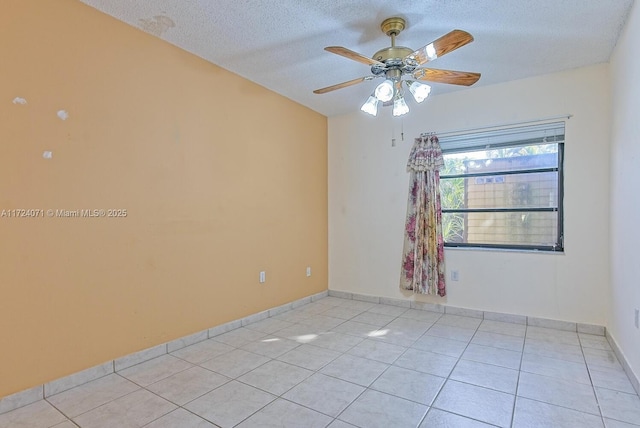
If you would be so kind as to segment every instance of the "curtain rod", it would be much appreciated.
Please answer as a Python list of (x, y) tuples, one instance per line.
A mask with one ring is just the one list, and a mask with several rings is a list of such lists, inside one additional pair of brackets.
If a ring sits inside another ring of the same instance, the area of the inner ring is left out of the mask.
[(574, 116), (571, 114), (565, 114), (563, 115), (553, 116), (545, 118), (514, 123), (507, 123), (496, 125), (473, 128), (454, 130), (443, 132), (425, 132), (421, 133), (422, 138), (423, 137), (436, 134), (438, 137), (442, 137), (444, 135), (451, 135), (461, 133), (466, 133), (499, 128), (516, 126), (534, 123), (544, 122), (564, 118), (569, 119)]

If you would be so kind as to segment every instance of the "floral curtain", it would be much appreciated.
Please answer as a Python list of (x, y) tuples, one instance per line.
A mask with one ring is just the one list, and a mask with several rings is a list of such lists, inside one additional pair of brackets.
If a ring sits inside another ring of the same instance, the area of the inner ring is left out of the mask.
[(410, 174), (410, 183), (405, 231), (401, 281), (400, 288), (412, 290), (416, 293), (446, 295), (444, 261), (444, 242), (442, 234), (442, 219), (439, 183), (439, 171), (444, 165), (442, 154), (437, 136), (430, 134), (416, 138), (407, 165), (407, 170)]

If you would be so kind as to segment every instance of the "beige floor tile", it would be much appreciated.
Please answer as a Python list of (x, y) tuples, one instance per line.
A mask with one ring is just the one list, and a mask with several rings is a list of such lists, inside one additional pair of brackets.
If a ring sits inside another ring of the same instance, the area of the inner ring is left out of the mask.
[(410, 347), (422, 350), (445, 355), (456, 358), (460, 357), (469, 343), (444, 338), (436, 336), (432, 336), (425, 334), (410, 346)]
[(591, 381), (585, 363), (579, 363), (524, 353), (522, 361), (521, 371), (538, 374), (545, 376), (571, 381), (588, 385), (590, 385)]
[(183, 360), (170, 355), (164, 355), (131, 367), (117, 373), (122, 376), (139, 385), (144, 387), (177, 373), (192, 367), (193, 365)]
[(323, 315), (341, 319), (348, 320), (360, 314), (365, 311), (358, 309), (354, 308), (340, 307), (332, 307), (332, 308), (324, 312)]
[(503, 367), (467, 360), (460, 360), (451, 374), (450, 379), (459, 381), (515, 395), (518, 382), (519, 371)]
[(584, 363), (585, 361), (581, 346), (560, 344), (533, 339), (527, 339), (524, 348), (524, 353), (529, 354), (533, 354), (541, 356), (575, 362), (580, 363)]
[(337, 419), (336, 419), (326, 428), (357, 428), (355, 426), (339, 420)]
[(626, 374), (623, 370), (609, 368), (597, 366), (593, 366), (588, 369), (592, 380), (593, 386), (598, 387), (615, 390), (627, 393), (634, 394), (636, 393), (634, 388)]
[(602, 367), (623, 370), (622, 366), (619, 362), (615, 354), (612, 350), (604, 350), (589, 348), (584, 348), (583, 350), (584, 354), (588, 367)]
[(363, 358), (350, 355), (342, 355), (321, 369), (320, 373), (331, 376), (363, 386), (368, 386), (389, 367), (387, 364)]
[(232, 427), (236, 425), (277, 398), (270, 394), (255, 388), (236, 381), (232, 381), (193, 401), (184, 406), (186, 409), (211, 422), (223, 428)]
[(376, 327), (380, 328), (384, 326), (392, 321), (397, 317), (393, 316), (387, 315), (371, 312), (365, 312), (351, 319), (353, 321), (359, 322), (372, 325)]
[(605, 427), (608, 428), (635, 428), (640, 427), (640, 425), (635, 424), (631, 424), (611, 419), (605, 418), (604, 419)]
[(399, 367), (389, 367), (369, 388), (382, 392), (422, 404), (430, 406), (445, 381), (444, 378)]
[(636, 424), (640, 423), (640, 398), (635, 394), (630, 394), (596, 387), (595, 390), (602, 411), (602, 415), (607, 418), (616, 420), (627, 423)]
[(258, 340), (246, 344), (241, 347), (241, 349), (271, 358), (275, 358), (299, 346), (299, 342), (275, 336), (266, 336)]
[(443, 314), (427, 311), (413, 309), (409, 309), (403, 313), (398, 317), (402, 318), (406, 318), (411, 319), (422, 322), (426, 324), (432, 324), (436, 322)]
[(277, 331), (290, 326), (294, 324), (287, 321), (270, 318), (267, 319), (263, 320), (247, 325), (246, 328), (260, 332), (268, 334), (272, 334)]
[(521, 352), (474, 344), (470, 344), (462, 355), (462, 359), (475, 361), (504, 367), (514, 369), (519, 369), (522, 355)]
[(139, 386), (117, 374), (112, 374), (96, 380), (52, 396), (46, 399), (66, 415), (72, 418), (128, 394), (129, 394), (141, 388)]
[(220, 335), (216, 336), (211, 339), (237, 348), (242, 346), (248, 343), (259, 339), (267, 335), (265, 333), (250, 329), (246, 327), (242, 327)]
[(204, 368), (214, 371), (230, 378), (236, 378), (252, 370), (269, 361), (270, 361), (270, 358), (240, 349), (236, 349), (236, 350), (226, 353), (200, 364)]
[(491, 320), (484, 320), (478, 328), (478, 331), (481, 331), (501, 334), (524, 338), (526, 333), (526, 325), (511, 323), (504, 322)]
[(409, 308), (390, 305), (376, 304), (366, 311), (369, 312), (395, 317), (400, 316), (409, 309)]
[(347, 321), (343, 323), (332, 329), (332, 331), (340, 333), (352, 335), (360, 337), (365, 338), (371, 337), (371, 335), (378, 331), (378, 328), (370, 324), (354, 321)]
[(513, 424), (512, 428), (547, 428), (551, 427), (584, 428), (603, 428), (602, 418), (597, 416), (553, 405), (528, 399), (519, 396), (516, 401)]
[(312, 325), (317, 328), (327, 331), (332, 329), (346, 321), (343, 319), (317, 314), (319, 315), (314, 315), (304, 320), (299, 323)]
[(334, 417), (338, 415), (360, 395), (366, 388), (335, 378), (319, 374), (315, 374), (310, 377), (283, 395), (283, 398), (313, 409), (327, 415)]
[(466, 417), (502, 427), (509, 427), (511, 421), (514, 399), (513, 395), (497, 391), (455, 381), (449, 379), (444, 386), (435, 401), (432, 407), (442, 410), (458, 414)]
[(393, 333), (394, 332), (402, 333), (408, 337), (412, 338), (417, 339), (425, 333), (433, 324), (428, 323), (418, 322), (407, 318), (397, 318), (384, 326), (384, 329), (388, 330)]
[(238, 378), (239, 381), (276, 395), (281, 395), (301, 382), (314, 373), (312, 371), (283, 362), (272, 360)]
[(234, 350), (235, 348), (226, 344), (210, 339), (209, 339), (173, 352), (170, 354), (193, 364), (198, 364), (228, 352)]
[(604, 350), (612, 350), (610, 345), (606, 337), (602, 336), (593, 335), (587, 334), (579, 334), (579, 339), (582, 347), (586, 348), (590, 348)]
[(119, 398), (72, 419), (83, 428), (108, 428), (117, 427), (121, 428), (140, 427), (151, 422), (176, 409), (175, 405), (146, 390), (139, 390), (127, 395)]
[(400, 346), (369, 339), (360, 343), (347, 352), (352, 355), (377, 361), (384, 363), (391, 364), (407, 350), (407, 348)]
[(497, 333), (481, 331), (477, 331), (471, 341), (471, 344), (481, 345), (521, 352), (523, 351), (524, 342), (524, 338)]
[(334, 332), (329, 332), (318, 335), (307, 343), (309, 344), (340, 352), (346, 352), (350, 349), (364, 340), (363, 338), (353, 336)]
[(495, 426), (487, 424), (482, 422), (467, 418), (455, 414), (432, 408), (429, 411), (419, 428), (490, 428)]
[(579, 346), (580, 344), (577, 333), (573, 332), (557, 330), (541, 327), (527, 326), (526, 337), (528, 339), (534, 339), (550, 343), (552, 343)]
[(72, 422), (68, 420), (61, 423), (55, 425), (50, 428), (77, 428), (77, 425)]
[(445, 314), (436, 322), (436, 325), (447, 325), (469, 329), (476, 330), (482, 322), (482, 319), (468, 317), (462, 316), (457, 315)]
[(427, 335), (440, 337), (452, 340), (456, 340), (460, 341), (469, 342), (475, 333), (475, 330), (450, 325), (446, 324), (442, 324), (436, 323), (425, 333)]
[(0, 415), (0, 427), (5, 428), (15, 428), (19, 427), (32, 428), (48, 428), (59, 423), (65, 422), (67, 418), (46, 401), (42, 400)]
[(339, 352), (311, 345), (300, 345), (300, 346), (278, 357), (278, 360), (304, 368), (315, 371), (320, 369), (342, 354)]
[(201, 367), (192, 367), (148, 386), (147, 389), (164, 398), (176, 404), (181, 406), (197, 398), (230, 381), (231, 379), (203, 368)]
[(448, 377), (456, 363), (458, 359), (448, 356), (419, 350), (410, 348), (404, 354), (395, 361), (393, 365), (409, 369), (442, 377)]
[(418, 425), (427, 411), (428, 407), (414, 402), (376, 391), (371, 390), (367, 390), (339, 416), (339, 419), (359, 427), (374, 428), (413, 428)]
[(145, 426), (144, 428), (216, 428), (216, 426), (209, 422), (181, 408), (179, 408), (170, 413), (167, 414)]
[(600, 415), (600, 412), (593, 388), (592, 386), (559, 379), (525, 372), (520, 374), (517, 395), (523, 397), (579, 411), (596, 415)]
[(307, 408), (285, 400), (278, 399), (256, 413), (237, 426), (237, 428), (296, 428), (300, 427), (309, 428), (325, 428), (332, 420), (332, 418)]

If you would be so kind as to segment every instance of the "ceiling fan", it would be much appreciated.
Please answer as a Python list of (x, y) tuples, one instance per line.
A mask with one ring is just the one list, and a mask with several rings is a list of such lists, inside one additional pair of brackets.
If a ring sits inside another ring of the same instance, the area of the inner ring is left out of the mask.
[(404, 99), (403, 81), (416, 101), (420, 104), (430, 94), (431, 86), (417, 81), (426, 81), (467, 86), (472, 85), (480, 79), (480, 73), (426, 68), (420, 66), (457, 49), (473, 41), (473, 37), (468, 32), (460, 30), (453, 30), (434, 41), (414, 51), (409, 48), (395, 45), (395, 39), (405, 27), (405, 19), (398, 17), (392, 17), (382, 21), (381, 30), (391, 38), (391, 46), (378, 51), (370, 58), (341, 46), (335, 46), (325, 47), (327, 51), (370, 66), (372, 75), (362, 77), (312, 91), (317, 94), (322, 94), (354, 85), (366, 81), (381, 77), (387, 78), (378, 86), (360, 110), (375, 116), (377, 112), (378, 102), (388, 105), (393, 104), (393, 116), (405, 115), (409, 110)]

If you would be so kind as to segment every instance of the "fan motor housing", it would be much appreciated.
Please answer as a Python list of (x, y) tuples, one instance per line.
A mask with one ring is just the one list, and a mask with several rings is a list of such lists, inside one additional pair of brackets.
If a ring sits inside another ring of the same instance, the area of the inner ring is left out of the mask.
[(393, 47), (388, 47), (380, 50), (375, 53), (372, 58), (375, 60), (386, 63), (387, 60), (401, 60), (412, 53), (413, 53), (413, 50), (409, 48), (400, 46)]
[(417, 64), (410, 64), (404, 59), (414, 51), (410, 48), (399, 46), (393, 46), (382, 49), (375, 53), (372, 58), (384, 64), (384, 66), (375, 63), (371, 68), (371, 72), (375, 75), (386, 74), (392, 70), (400, 70), (404, 73), (410, 73), (416, 68)]

